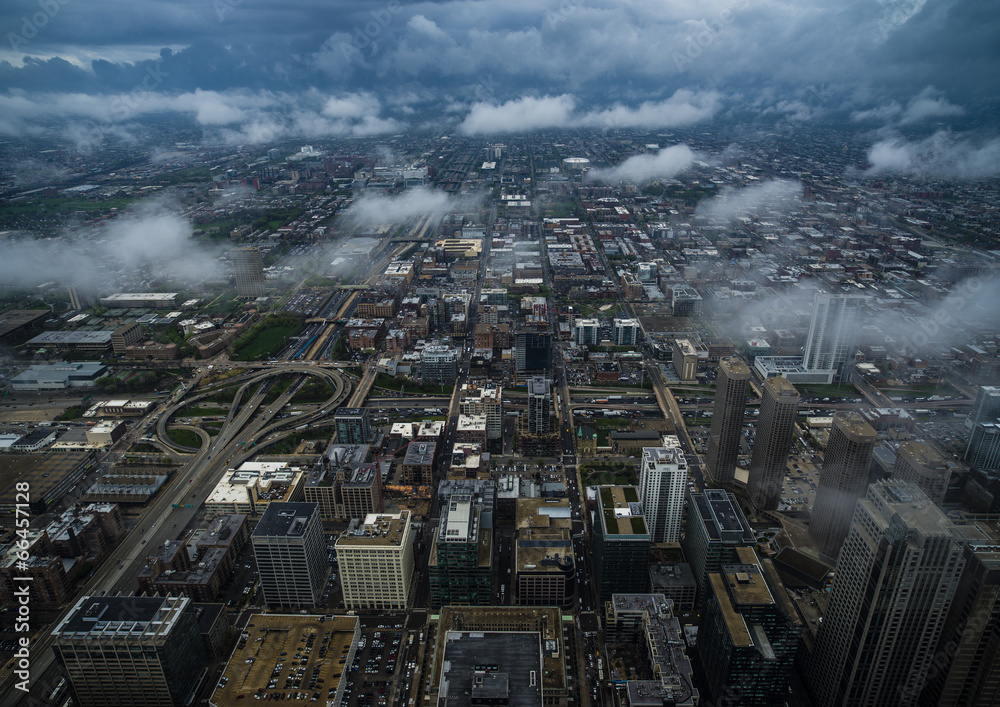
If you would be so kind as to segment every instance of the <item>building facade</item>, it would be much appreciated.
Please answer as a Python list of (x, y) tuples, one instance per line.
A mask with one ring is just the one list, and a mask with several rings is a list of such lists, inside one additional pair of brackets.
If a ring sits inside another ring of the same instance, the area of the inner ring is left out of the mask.
[(799, 394), (793, 385), (781, 376), (769, 378), (764, 382), (758, 427), (752, 451), (748, 484), (748, 493), (755, 508), (759, 510), (774, 510), (778, 508), (782, 486), (793, 435)]
[(491, 573), (492, 555), (492, 531), (482, 526), (481, 505), (470, 495), (456, 493), (451, 495), (443, 511), (439, 525), (434, 531), (431, 552), (428, 562), (428, 571), (430, 587), (430, 602), (433, 607), (448, 605), (488, 605), (493, 603)]
[(943, 501), (950, 482), (953, 464), (936, 449), (927, 443), (915, 440), (905, 440), (899, 445), (891, 478), (915, 484), (935, 503), (940, 505)]
[(717, 384), (707, 453), (706, 470), (710, 478), (717, 483), (725, 483), (733, 480), (740, 447), (750, 374), (750, 370), (744, 362), (737, 358), (727, 357), (720, 360), (718, 371)]
[(809, 531), (823, 555), (835, 559), (850, 528), (857, 501), (864, 493), (868, 485), (868, 472), (877, 435), (874, 429), (856, 412), (835, 413), (820, 477)]
[(66, 674), (76, 705), (83, 707), (133, 707), (138, 704), (156, 707), (179, 707), (190, 703), (205, 671), (206, 655), (190, 598), (184, 597), (133, 597), (85, 596), (80, 599), (52, 631), (52, 645), (56, 660)]
[(872, 484), (859, 504), (839, 558), (828, 606), (810, 651), (802, 651), (804, 678), (817, 707), (884, 707), (915, 703), (935, 660), (935, 651), (963, 569), (963, 548), (957, 528), (915, 485), (892, 481)]
[(232, 263), (236, 290), (239, 297), (253, 298), (262, 297), (265, 293), (264, 287), (265, 283), (263, 259), (259, 249), (252, 247), (235, 248), (232, 254)]
[(681, 545), (701, 592), (705, 591), (708, 574), (719, 571), (722, 564), (736, 561), (736, 550), (741, 547), (752, 547), (757, 539), (733, 494), (720, 489), (707, 489), (702, 493), (691, 494), (688, 506), (686, 532)]
[(609, 601), (614, 593), (633, 593), (640, 589), (644, 591), (649, 580), (648, 569), (651, 540), (637, 489), (632, 486), (598, 486), (597, 490), (596, 517), (593, 524), (592, 547), (594, 575), (599, 601)]
[(322, 523), (317, 505), (313, 503), (297, 503), (278, 502), (269, 504), (251, 536), (265, 602), (277, 606), (317, 606), (330, 569), (325, 555)]
[(863, 297), (851, 295), (835, 295), (815, 293), (812, 314), (801, 366), (808, 372), (829, 372), (829, 384), (834, 378), (841, 379), (846, 364), (850, 364), (854, 352), (857, 333), (860, 329), (862, 310), (865, 301)]
[(642, 458), (639, 476), (639, 492), (650, 536), (652, 542), (664, 542), (675, 543), (680, 541), (686, 489), (688, 478), (688, 464), (682, 451), (679, 447), (642, 447)]
[(341, 573), (341, 584), (346, 608), (350, 610), (402, 610), (410, 607), (410, 590), (414, 566), (412, 518), (408, 509), (395, 514), (371, 514), (361, 522), (353, 520), (350, 526), (337, 540), (335, 545)]

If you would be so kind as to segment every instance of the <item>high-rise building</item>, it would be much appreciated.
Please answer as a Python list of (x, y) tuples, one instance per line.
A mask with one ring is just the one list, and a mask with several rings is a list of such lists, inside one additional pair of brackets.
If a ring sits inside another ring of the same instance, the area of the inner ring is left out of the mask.
[(321, 518), (317, 503), (305, 503), (271, 502), (262, 516), (251, 536), (265, 602), (277, 606), (315, 606), (318, 602), (330, 570), (325, 552)]
[(995, 422), (1000, 416), (1000, 386), (981, 386), (978, 393), (969, 417), (966, 422), (966, 427), (970, 429), (979, 423), (986, 422)]
[(873, 428), (857, 412), (835, 413), (822, 468), (809, 530), (822, 554), (835, 559), (849, 530), (857, 501), (864, 493), (868, 485), (868, 471), (877, 434)]
[(597, 345), (600, 340), (600, 326), (599, 321), (595, 318), (590, 318), (586, 319), (577, 319), (574, 324), (574, 340), (577, 345)]
[(235, 248), (232, 253), (232, 262), (236, 288), (238, 296), (254, 298), (263, 296), (265, 280), (263, 270), (263, 261), (260, 251), (253, 247)]
[(597, 486), (596, 517), (593, 524), (592, 549), (595, 582), (600, 602), (609, 601), (614, 593), (633, 593), (646, 590), (649, 579), (648, 575), (649, 555), (651, 541), (637, 489), (632, 486)]
[(997, 705), (1000, 699), (1000, 629), (1000, 529), (995, 520), (974, 519), (970, 524), (960, 518), (957, 522), (968, 542), (964, 550), (965, 566), (943, 628), (935, 655), (941, 659), (928, 676), (928, 683), (919, 694), (921, 707), (957, 707)]
[(346, 608), (350, 610), (367, 610), (371, 609), (400, 610), (409, 608), (409, 597), (414, 565), (412, 517), (410, 511), (403, 510), (396, 514), (371, 514), (360, 523), (356, 518), (335, 542), (341, 577), (341, 584)]
[(963, 544), (958, 528), (914, 485), (892, 481), (870, 484), (866, 496), (858, 502), (852, 525), (839, 556), (829, 603), (810, 650), (801, 652), (804, 675), (816, 707), (884, 707), (915, 704), (915, 696), (924, 687), (930, 670), (934, 667), (938, 642), (963, 569)]
[(947, 491), (953, 467), (953, 463), (942, 455), (937, 449), (927, 443), (915, 440), (906, 440), (901, 443), (897, 451), (896, 459), (892, 472), (892, 478), (915, 484), (935, 503), (941, 504)]
[(420, 375), (425, 381), (441, 384), (453, 383), (457, 379), (458, 372), (459, 350), (446, 345), (438, 344), (426, 345), (421, 354)]
[(679, 542), (680, 538), (688, 473), (687, 461), (680, 447), (643, 447), (641, 467), (639, 477), (639, 499), (643, 506), (647, 525), (652, 542)]
[(787, 379), (781, 376), (768, 378), (764, 384), (757, 431), (752, 451), (748, 483), (749, 497), (755, 508), (759, 510), (775, 510), (778, 506), (790, 448), (793, 436), (797, 405), (800, 397), (798, 391)]
[(788, 696), (788, 687), (800, 640), (801, 623), (775, 572), (766, 573), (751, 547), (739, 547), (737, 551), (737, 562), (723, 565), (720, 570), (709, 575), (706, 608), (699, 632), (698, 650), (706, 673), (706, 682), (717, 704), (727, 704), (727, 699), (743, 707), (768, 707), (784, 703)]
[(334, 415), (334, 420), (337, 433), (337, 443), (343, 445), (354, 444), (361, 445), (368, 444), (372, 439), (369, 410), (365, 408), (349, 408), (343, 407), (338, 409)]
[(190, 597), (143, 597), (85, 596), (80, 599), (52, 631), (52, 647), (56, 659), (66, 674), (76, 705), (83, 707), (132, 707), (136, 705), (148, 705), (152, 707), (177, 707), (190, 704), (205, 670), (206, 654)]
[(573, 534), (573, 520), (569, 499), (539, 498), (521, 498), (516, 500), (516, 517), (517, 529), (513, 547), (512, 570), (516, 603), (523, 605), (570, 608), (576, 605), (579, 579), (576, 573)]
[(736, 550), (740, 547), (752, 547), (756, 542), (756, 537), (733, 494), (720, 489), (707, 489), (702, 493), (691, 494), (687, 517), (686, 531), (682, 543), (683, 550), (701, 592), (705, 592), (708, 575), (719, 570), (723, 564), (735, 562), (737, 557)]
[(459, 403), (459, 410), (462, 415), (486, 415), (487, 425), (487, 440), (501, 439), (503, 430), (503, 418), (502, 387), (492, 385), (484, 387), (478, 387), (474, 385), (464, 384)]
[(534, 434), (545, 434), (551, 431), (552, 398), (548, 379), (536, 376), (529, 379), (527, 388), (528, 396), (528, 431)]
[(720, 360), (718, 371), (717, 384), (707, 454), (706, 468), (709, 478), (716, 483), (725, 483), (733, 480), (740, 446), (750, 373), (749, 367), (738, 358), (727, 357)]
[(553, 356), (552, 351), (552, 334), (548, 332), (540, 332), (529, 331), (516, 334), (515, 341), (515, 367), (517, 373), (532, 372), (546, 372), (552, 369)]
[(443, 511), (439, 526), (435, 528), (428, 565), (431, 605), (436, 608), (445, 605), (492, 605), (492, 530), (483, 526), (481, 501), (477, 501), (470, 495), (457, 493), (451, 495)]
[(854, 295), (832, 295), (817, 292), (814, 297), (813, 308), (809, 331), (806, 341), (802, 363), (804, 370), (812, 372), (825, 372), (829, 373), (827, 384), (835, 378), (842, 378), (845, 368), (854, 352), (857, 333), (860, 329), (862, 308), (865, 301), (863, 297)]
[(964, 458), (974, 469), (989, 470), (1000, 469), (1000, 420), (993, 422), (981, 422), (974, 424)]
[(623, 319), (616, 317), (613, 321), (613, 338), (616, 346), (638, 346), (642, 341), (642, 329), (638, 319), (632, 318)]

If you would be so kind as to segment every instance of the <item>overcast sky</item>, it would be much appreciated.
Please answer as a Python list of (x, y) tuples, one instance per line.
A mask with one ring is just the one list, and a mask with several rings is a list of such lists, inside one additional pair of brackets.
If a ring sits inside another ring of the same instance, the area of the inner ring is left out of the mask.
[(953, 124), (988, 130), (995, 128), (1000, 82), (1000, 2), (981, 0), (447, 0), (432, 2), (367, 0), (5, 0), (0, 3), (0, 135), (30, 135), (52, 118), (113, 128), (165, 111), (181, 111), (223, 140), (263, 143), (285, 136), (377, 135), (412, 128), (446, 129), (476, 135), (562, 126), (667, 128), (736, 120), (845, 121), (892, 136), (907, 129), (949, 130)]

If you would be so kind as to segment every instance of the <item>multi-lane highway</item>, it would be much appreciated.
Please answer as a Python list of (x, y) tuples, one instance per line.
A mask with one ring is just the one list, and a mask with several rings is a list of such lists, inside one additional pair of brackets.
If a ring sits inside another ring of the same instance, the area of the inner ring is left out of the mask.
[[(352, 389), (348, 378), (335, 369), (302, 365), (287, 365), (251, 375), (237, 394), (224, 426), (214, 441), (201, 447), (175, 474), (168, 488), (160, 493), (143, 514), (142, 518), (89, 579), (78, 595), (126, 593), (131, 594), (137, 589), (135, 577), (145, 564), (145, 558), (166, 542), (177, 538), (228, 467), (255, 453), (246, 449), (251, 443), (275, 433), (287, 433), (289, 427), (316, 422), (344, 403)], [(261, 387), (245, 404), (241, 400), (249, 386), (275, 376), (290, 373), (319, 377), (330, 383), (334, 394), (311, 413), (273, 422), (275, 415), (294, 394), (296, 386), (291, 386), (275, 401), (264, 407), (265, 385)], [(48, 685), (53, 681), (51, 671), (56, 670), (51, 643), (52, 624), (32, 642), (31, 659), (32, 684)], [(174, 446), (167, 435), (169, 417), (190, 402), (182, 400), (167, 407), (162, 406), (147, 418), (149, 424), (158, 418), (157, 429), (162, 443)], [(15, 690), (2, 697), (2, 707), (17, 704), (25, 694)]]

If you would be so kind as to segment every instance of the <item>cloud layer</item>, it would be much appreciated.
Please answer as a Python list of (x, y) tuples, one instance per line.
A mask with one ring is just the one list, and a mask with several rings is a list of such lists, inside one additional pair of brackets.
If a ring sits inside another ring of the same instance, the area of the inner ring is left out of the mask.
[(899, 137), (880, 140), (871, 147), (868, 153), (868, 174), (898, 174), (916, 176), (936, 176), (972, 180), (1000, 176), (1000, 138), (978, 139), (965, 135), (956, 136), (942, 130), (922, 140), (908, 141)]
[(0, 129), (9, 136), (33, 129), (31, 114), (41, 104), (52, 115), (121, 124), (160, 110), (178, 110), (233, 140), (261, 141), (268, 135), (370, 135), (411, 125), (458, 126), (469, 135), (548, 127), (677, 127), (715, 119), (813, 120), (840, 115), (901, 125), (993, 115), (1000, 90), (1000, 14), (993, 3), (970, 0), (872, 0), (707, 0), (664, 3), (660, 0), (509, 0), (502, 3), (478, 0), (388, 1), (329, 0), (178, 0), (168, 3), (123, 4), (119, 0), (53, 1), (47, 14), (37, 0), (14, 0), (0, 4), (0, 25), (7, 39), (0, 53), (0, 87), (6, 90)]
[(656, 153), (635, 155), (612, 167), (603, 169), (595, 169), (588, 173), (588, 179), (610, 183), (629, 182), (636, 184), (642, 184), (655, 179), (672, 178), (691, 167), (695, 160), (695, 154), (687, 145), (681, 144), (660, 149)]

